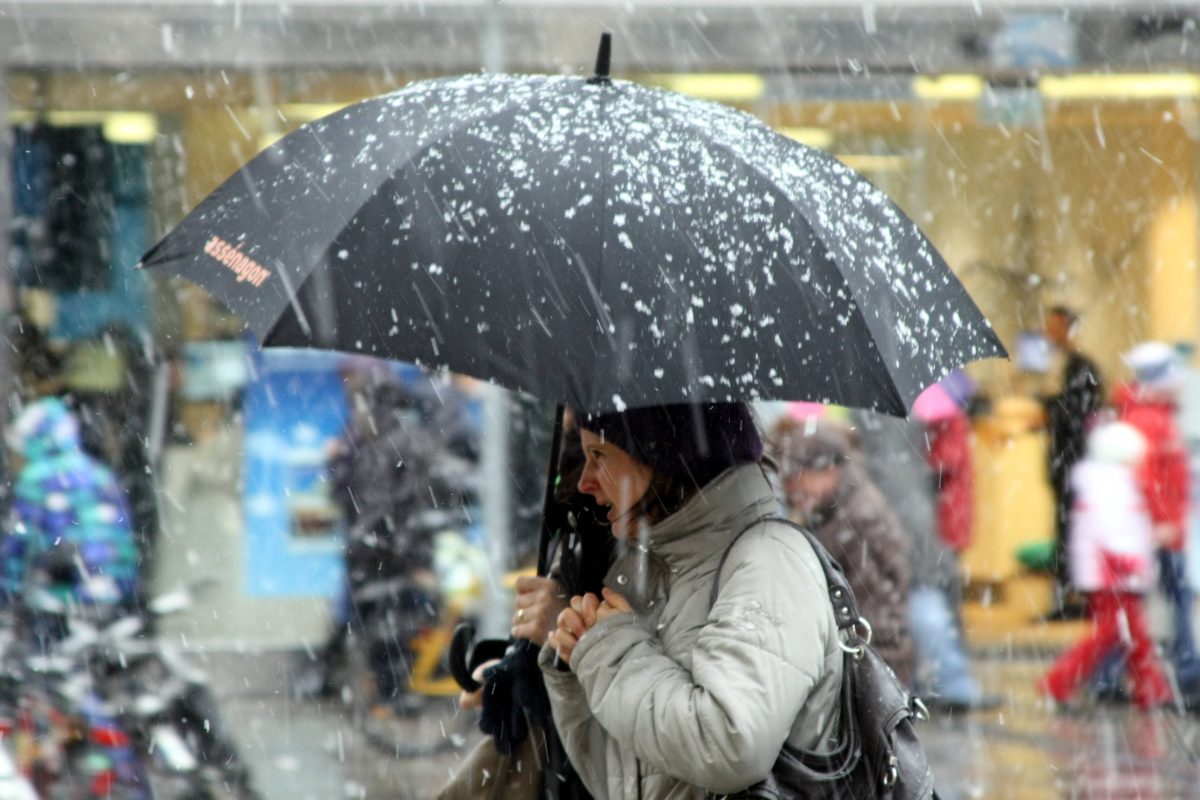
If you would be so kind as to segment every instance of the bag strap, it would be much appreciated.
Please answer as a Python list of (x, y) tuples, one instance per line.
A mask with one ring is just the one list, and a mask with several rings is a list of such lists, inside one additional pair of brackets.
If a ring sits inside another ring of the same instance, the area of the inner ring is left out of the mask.
[(816, 555), (824, 573), (828, 585), (829, 595), (838, 629), (843, 630), (852, 628), (861, 620), (856, 600), (842, 568), (808, 530), (785, 518), (775, 515), (765, 515), (752, 522), (744, 528), (732, 539), (724, 552), (717, 568), (710, 594), (710, 610), (715, 603), (718, 595), (720, 579), (725, 564), (734, 546), (746, 532), (766, 522), (776, 522), (792, 528), (802, 534), (808, 541)]

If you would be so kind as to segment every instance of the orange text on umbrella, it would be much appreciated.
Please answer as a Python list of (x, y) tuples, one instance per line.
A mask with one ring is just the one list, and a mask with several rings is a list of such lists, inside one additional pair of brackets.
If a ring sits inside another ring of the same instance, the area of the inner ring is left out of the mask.
[(223, 239), (213, 235), (204, 246), (204, 252), (224, 265), (236, 274), (238, 282), (248, 282), (258, 288), (272, 274), (260, 264)]

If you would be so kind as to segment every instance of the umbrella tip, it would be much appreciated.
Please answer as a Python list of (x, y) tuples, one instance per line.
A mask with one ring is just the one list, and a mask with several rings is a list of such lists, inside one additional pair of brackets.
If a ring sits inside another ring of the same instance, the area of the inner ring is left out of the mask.
[(586, 81), (590, 84), (606, 84), (610, 83), (612, 33), (606, 32), (601, 34), (595, 68), (595, 74)]

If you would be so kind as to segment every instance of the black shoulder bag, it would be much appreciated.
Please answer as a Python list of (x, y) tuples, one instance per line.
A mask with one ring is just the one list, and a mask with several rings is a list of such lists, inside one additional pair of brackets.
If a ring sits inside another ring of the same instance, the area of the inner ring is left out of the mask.
[(929, 718), (922, 702), (910, 694), (883, 659), (870, 646), (871, 628), (859, 615), (856, 601), (841, 567), (808, 531), (783, 518), (762, 518), (737, 534), (723, 555), (711, 590), (710, 607), (716, 602), (721, 572), (735, 543), (751, 528), (768, 521), (788, 525), (804, 535), (814, 550), (824, 572), (839, 631), (845, 632), (843, 677), (840, 695), (840, 735), (835, 749), (828, 753), (812, 753), (785, 744), (770, 774), (763, 781), (731, 795), (707, 795), (711, 798), (738, 800), (833, 800), (881, 798), (890, 800), (934, 798), (933, 777), (924, 749), (914, 729), (915, 720)]

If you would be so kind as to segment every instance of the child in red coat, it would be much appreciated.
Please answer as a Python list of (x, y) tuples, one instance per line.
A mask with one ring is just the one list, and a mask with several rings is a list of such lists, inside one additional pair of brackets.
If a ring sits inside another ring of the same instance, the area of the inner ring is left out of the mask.
[(1152, 524), (1137, 476), (1148, 449), (1144, 437), (1131, 425), (1115, 421), (1096, 428), (1088, 437), (1087, 458), (1072, 468), (1071, 481), (1074, 500), (1069, 542), (1072, 585), (1087, 595), (1092, 628), (1086, 638), (1064, 653), (1041, 681), (1038, 689), (1059, 703), (1067, 702), (1082, 682), (1088, 679), (1108, 654), (1122, 645), (1129, 652), (1128, 671), (1132, 680), (1134, 701), (1143, 708), (1164, 704), (1171, 698), (1169, 687), (1157, 661), (1145, 621), (1142, 599), (1154, 580)]

